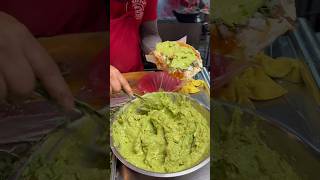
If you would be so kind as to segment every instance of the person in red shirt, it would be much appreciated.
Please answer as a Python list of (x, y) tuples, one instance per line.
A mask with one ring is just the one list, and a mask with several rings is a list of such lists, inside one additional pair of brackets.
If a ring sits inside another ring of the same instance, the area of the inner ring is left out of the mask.
[(41, 45), (37, 41), (34, 37), (40, 37), (51, 36), (66, 33), (73, 33), (102, 31), (106, 30), (106, 25), (107, 21), (106, 14), (106, 0), (49, 0), (45, 1), (41, 0), (30, 0), (26, 1), (16, 0), (2, 0), (0, 3), (0, 93), (0, 101), (13, 97), (15, 98), (29, 95), (34, 89), (36, 79), (39, 79), (50, 95), (61, 105), (70, 111), (74, 107), (73, 97), (56, 64)]
[(161, 41), (158, 33), (157, 22), (157, 0), (110, 0), (110, 92), (118, 92), (122, 89), (131, 95), (132, 91), (128, 83), (121, 73), (137, 71), (143, 70), (143, 66), (141, 54), (141, 50), (144, 54), (148, 54), (155, 49), (156, 44)]

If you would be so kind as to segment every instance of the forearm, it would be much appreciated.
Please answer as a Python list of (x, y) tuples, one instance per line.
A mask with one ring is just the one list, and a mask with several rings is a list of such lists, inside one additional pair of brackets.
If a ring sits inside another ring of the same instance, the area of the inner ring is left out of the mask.
[(159, 35), (157, 26), (157, 22), (155, 21), (151, 21), (143, 23), (141, 30), (142, 48), (142, 49), (145, 54), (148, 54), (154, 50), (155, 50), (156, 46), (156, 44), (162, 41)]
[(162, 41), (159, 35), (155, 34), (150, 34), (142, 36), (142, 49), (145, 54), (148, 54), (154, 50), (155, 50), (156, 46), (156, 44)]

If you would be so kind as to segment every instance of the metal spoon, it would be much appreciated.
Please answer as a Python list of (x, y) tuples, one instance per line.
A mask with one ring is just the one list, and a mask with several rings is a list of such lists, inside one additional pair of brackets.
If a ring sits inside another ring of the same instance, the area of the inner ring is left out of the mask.
[(140, 99), (144, 101), (146, 101), (143, 97), (135, 93), (134, 92), (133, 96)]
[(132, 94), (126, 93), (131, 99), (131, 101), (137, 98), (142, 99), (140, 100), (146, 101), (143, 97), (135, 93)]

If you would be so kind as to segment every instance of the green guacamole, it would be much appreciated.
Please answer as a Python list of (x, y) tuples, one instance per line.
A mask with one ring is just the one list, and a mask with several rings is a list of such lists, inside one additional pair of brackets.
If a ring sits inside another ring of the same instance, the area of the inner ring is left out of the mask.
[(175, 69), (179, 69), (184, 70), (188, 69), (197, 58), (196, 54), (195, 53), (192, 49), (186, 47), (180, 46), (177, 42), (173, 41), (166, 41), (164, 42), (158, 43), (156, 47), (156, 51), (160, 52), (161, 54), (165, 56), (165, 60), (166, 62), (169, 66), (169, 68)]
[(245, 24), (248, 20), (250, 18), (256, 13), (258, 9), (262, 7), (266, 2), (266, 0), (214, 0), (212, 6), (212, 16), (214, 20), (220, 20), (227, 25), (232, 26), (238, 24)]
[(263, 180), (295, 180), (302, 179), (296, 173), (292, 166), (276, 151), (272, 150), (261, 138), (260, 133), (257, 128), (256, 122), (252, 122), (252, 124), (245, 126), (241, 121), (242, 112), (235, 110), (231, 123), (227, 125), (223, 120), (215, 121), (214, 131), (213, 150), (211, 156), (213, 158), (211, 162), (212, 173), (211, 178), (217, 180), (248, 180), (252, 179)]
[[(89, 146), (93, 146), (108, 150), (108, 131), (97, 130), (97, 126), (102, 126), (89, 117), (82, 121), (80, 125), (78, 125), (77, 130), (70, 130), (70, 134), (66, 134), (62, 131), (57, 131), (56, 133), (49, 135), (48, 139), (45, 141), (40, 150), (28, 165), (22, 174), (22, 180), (45, 180), (49, 179), (66, 180), (98, 180), (110, 178), (110, 161), (109, 152), (103, 153), (99, 153), (89, 148)], [(61, 136), (63, 140), (60, 141)], [(56, 142), (61, 142), (57, 144)]]
[(121, 112), (112, 126), (112, 137), (115, 145), (120, 153), (127, 161), (136, 166), (145, 170), (156, 172), (177, 172), (189, 168), (198, 163), (209, 155), (210, 136), (209, 123), (199, 112), (192, 107), (190, 100), (183, 96), (180, 97), (174, 101), (165, 93), (153, 93), (146, 97), (144, 102), (139, 99), (128, 106), (125, 110)]

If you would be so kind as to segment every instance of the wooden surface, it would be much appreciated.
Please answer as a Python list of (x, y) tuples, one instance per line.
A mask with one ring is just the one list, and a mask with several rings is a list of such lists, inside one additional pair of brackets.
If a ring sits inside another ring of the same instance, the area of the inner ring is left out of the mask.
[(135, 72), (125, 73), (123, 74), (124, 76), (128, 81), (128, 82), (135, 93), (136, 93), (140, 94), (139, 90), (137, 88), (137, 84), (140, 79), (145, 75), (152, 72), (153, 71), (138, 71), (140, 72)]
[(41, 45), (46, 49), (49, 54), (58, 64), (61, 68), (64, 74), (64, 76), (72, 91), (74, 95), (96, 107), (101, 108), (107, 104), (107, 100), (100, 97), (94, 97), (94, 94), (86, 93), (82, 91), (85, 89), (88, 78), (89, 68), (90, 63), (94, 60), (101, 51), (107, 47), (107, 37), (108, 37), (106, 32), (98, 32), (96, 33), (91, 33), (71, 34), (56, 36), (48, 38), (40, 38), (38, 39)]
[(54, 59), (57, 62), (69, 63), (73, 62), (78, 63), (84, 63), (88, 62), (93, 58), (104, 48), (106, 48), (107, 42), (107, 33), (103, 32), (96, 33), (92, 33), (70, 34), (57, 36), (46, 38), (40, 38), (38, 39), (40, 43), (48, 52)]
[(145, 75), (151, 72), (144, 71), (140, 71), (138, 72), (133, 72), (127, 73), (123, 73), (123, 76), (129, 81), (131, 81), (139, 79)]

